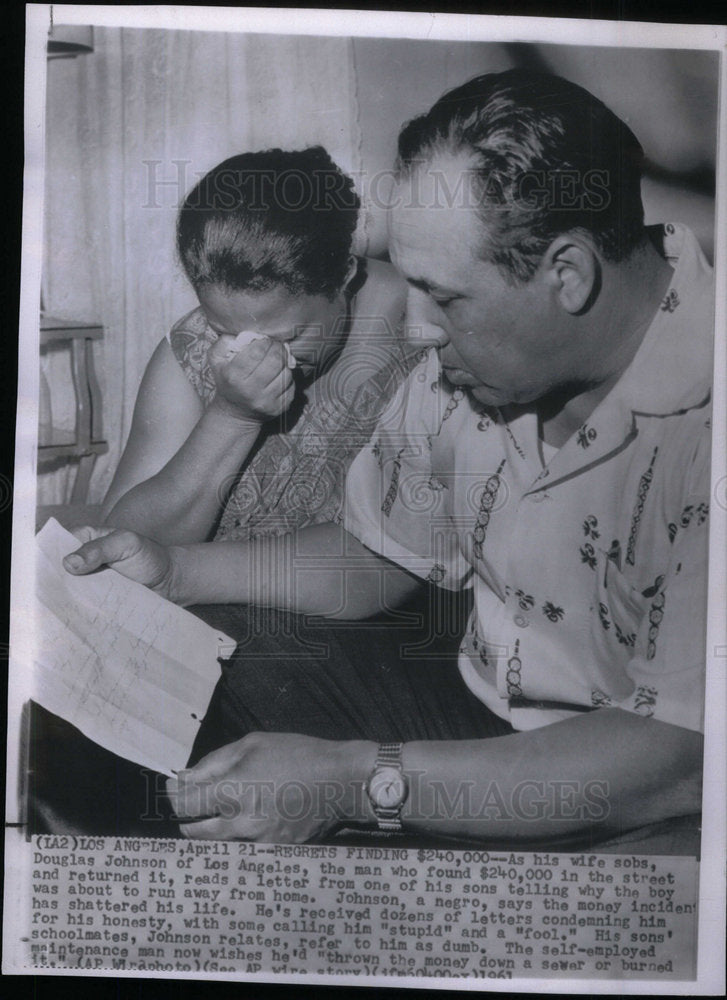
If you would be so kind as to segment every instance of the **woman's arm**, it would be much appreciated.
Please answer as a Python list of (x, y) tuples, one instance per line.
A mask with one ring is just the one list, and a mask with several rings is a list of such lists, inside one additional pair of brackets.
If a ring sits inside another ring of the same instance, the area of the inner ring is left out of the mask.
[(105, 516), (112, 509), (119, 499), (131, 489), (157, 473), (184, 443), (203, 413), (203, 403), (174, 357), (169, 343), (165, 338), (157, 347), (147, 365), (136, 398), (130, 434), (103, 504)]
[[(167, 342), (162, 341), (149, 363), (138, 393), (130, 436), (103, 508), (107, 525), (135, 530), (166, 544), (184, 544), (207, 539), (234, 480), (258, 436), (263, 420), (286, 408), (292, 397), (292, 379), (285, 365), (283, 346), (267, 340), (253, 343), (226, 365), (228, 379), (224, 394), (220, 392), (206, 409), (177, 363)], [(244, 396), (249, 402), (243, 407), (230, 400)]]

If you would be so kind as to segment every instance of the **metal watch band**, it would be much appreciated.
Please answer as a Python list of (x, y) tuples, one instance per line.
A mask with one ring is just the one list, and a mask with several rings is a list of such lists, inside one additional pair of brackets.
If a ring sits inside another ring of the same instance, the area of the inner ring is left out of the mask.
[[(402, 759), (403, 743), (398, 742), (381, 743), (378, 748), (374, 771), (381, 767), (395, 767), (403, 776)], [(387, 807), (378, 805), (374, 806), (379, 830), (386, 832), (401, 832), (403, 828), (400, 817), (401, 809), (403, 805), (403, 801), (394, 807)]]
[(375, 767), (384, 766), (392, 766), (397, 767), (400, 771), (402, 768), (402, 762), (401, 758), (403, 749), (403, 743), (399, 742), (394, 742), (390, 743), (381, 743), (378, 748), (377, 757)]

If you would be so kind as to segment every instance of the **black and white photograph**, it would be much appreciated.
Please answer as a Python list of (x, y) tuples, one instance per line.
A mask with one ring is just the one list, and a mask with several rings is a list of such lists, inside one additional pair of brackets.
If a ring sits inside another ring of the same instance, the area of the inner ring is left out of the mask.
[(23, 236), (12, 558), (3, 973), (537, 992), (713, 994), (723, 993), (727, 472), (725, 457), (725, 27), (383, 11), (27, 5)]

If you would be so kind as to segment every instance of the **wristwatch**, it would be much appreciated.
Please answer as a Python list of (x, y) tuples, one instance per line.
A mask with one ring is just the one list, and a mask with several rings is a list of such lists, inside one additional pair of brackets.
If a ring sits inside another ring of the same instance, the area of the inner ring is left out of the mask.
[(377, 819), (378, 828), (383, 831), (402, 831), (402, 826), (400, 816), (402, 808), (407, 798), (409, 790), (408, 782), (402, 768), (402, 743), (383, 743), (379, 745), (375, 766), (365, 784), (365, 789)]

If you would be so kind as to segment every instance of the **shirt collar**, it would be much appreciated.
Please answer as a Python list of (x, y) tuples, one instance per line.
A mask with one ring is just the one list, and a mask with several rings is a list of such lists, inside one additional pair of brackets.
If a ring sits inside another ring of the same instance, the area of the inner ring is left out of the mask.
[(534, 490), (549, 488), (579, 472), (587, 470), (621, 448), (636, 432), (635, 419), (640, 416), (665, 416), (706, 404), (711, 388), (713, 315), (714, 297), (711, 270), (693, 234), (682, 226), (669, 224), (661, 228), (664, 256), (674, 268), (671, 283), (631, 363), (617, 383), (584, 423), (539, 474), (533, 485)]
[(712, 353), (714, 296), (712, 271), (693, 233), (684, 226), (672, 223), (654, 228), (662, 243), (662, 253), (674, 269), (669, 288), (633, 360), (604, 403), (609, 406), (614, 404), (625, 413), (629, 412), (652, 415), (668, 415), (703, 404), (711, 389), (713, 357)]

